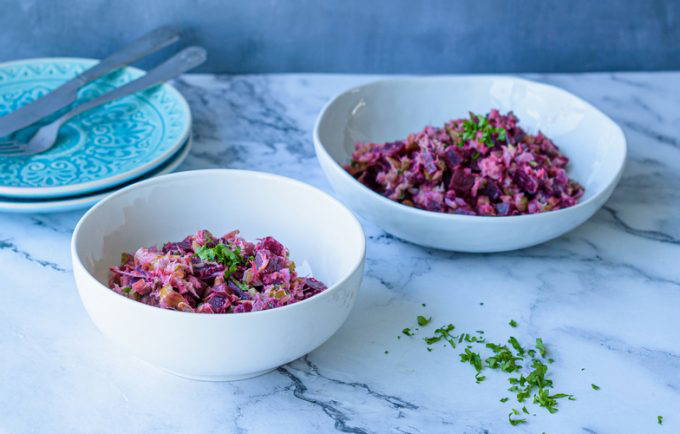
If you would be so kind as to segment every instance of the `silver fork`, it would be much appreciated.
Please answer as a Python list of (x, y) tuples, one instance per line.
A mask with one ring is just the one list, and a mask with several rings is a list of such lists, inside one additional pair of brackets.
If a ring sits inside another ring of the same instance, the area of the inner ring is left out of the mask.
[(200, 47), (190, 47), (183, 50), (143, 76), (122, 86), (78, 106), (49, 124), (39, 129), (27, 143), (15, 140), (0, 142), (0, 157), (17, 157), (34, 155), (48, 150), (55, 144), (60, 128), (69, 120), (91, 109), (131, 94), (138, 92), (176, 77), (189, 70), (203, 63), (206, 59), (206, 50)]

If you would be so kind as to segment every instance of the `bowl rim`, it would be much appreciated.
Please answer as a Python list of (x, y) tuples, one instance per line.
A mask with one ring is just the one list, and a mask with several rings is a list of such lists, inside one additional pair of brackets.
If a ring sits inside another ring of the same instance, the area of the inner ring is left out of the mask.
[[(606, 114), (584, 99), (560, 87), (512, 75), (479, 74), (481, 75), (465, 74), (459, 75), (408, 76), (380, 79), (352, 87), (337, 94), (326, 103), (316, 118), (313, 134), (313, 138), (317, 159), (321, 156), (331, 161), (334, 170), (341, 172), (341, 176), (355, 183), (363, 193), (369, 193), (384, 205), (416, 216), (441, 220), (462, 221), (478, 221), (503, 223), (511, 221), (544, 218), (551, 215), (557, 216), (563, 214), (572, 213), (597, 201), (604, 196), (612, 185), (617, 183), (624, 169), (627, 157), (627, 142), (625, 134), (619, 125)], [(557, 210), (533, 214), (526, 214), (514, 216), (474, 216), (458, 214), (452, 214), (425, 210), (408, 206), (390, 199), (372, 190), (356, 180), (332, 157), (321, 140), (319, 133), (320, 126), (331, 106), (341, 98), (349, 94), (358, 92), (364, 89), (385, 84), (408, 83), (431, 81), (461, 81), (478, 79), (485, 80), (502, 80), (523, 82), (532, 86), (545, 88), (575, 99), (580, 103), (599, 114), (614, 127), (614, 131), (620, 135), (622, 147), (617, 169), (607, 184), (602, 187), (600, 191), (584, 201), (580, 201), (573, 206)]]
[[(131, 308), (139, 308), (147, 310), (151, 313), (156, 312), (161, 315), (181, 315), (187, 318), (246, 318), (255, 316), (272, 315), (294, 309), (298, 306), (327, 297), (334, 292), (355, 274), (361, 267), (365, 260), (366, 248), (366, 240), (363, 228), (353, 212), (348, 209), (344, 204), (329, 194), (316, 187), (295, 179), (266, 172), (236, 169), (204, 169), (185, 171), (163, 175), (142, 181), (124, 188), (107, 196), (87, 211), (80, 219), (74, 229), (70, 245), (71, 255), (75, 274), (77, 266), (83, 270), (87, 278), (93, 282), (102, 295), (116, 295), (123, 304), (128, 303)], [(120, 196), (124, 195), (133, 190), (164, 182), (165, 180), (177, 178), (214, 175), (215, 174), (238, 174), (283, 181), (290, 184), (296, 188), (301, 188), (325, 198), (339, 205), (341, 209), (345, 210), (350, 220), (357, 230), (361, 240), (360, 245), (360, 251), (355, 262), (351, 265), (350, 270), (342, 276), (332, 285), (322, 292), (304, 300), (284, 306), (260, 311), (243, 312), (236, 314), (206, 314), (194, 312), (184, 312), (152, 306), (130, 299), (115, 292), (99, 281), (83, 264), (76, 248), (80, 234), (81, 225), (98, 209)]]

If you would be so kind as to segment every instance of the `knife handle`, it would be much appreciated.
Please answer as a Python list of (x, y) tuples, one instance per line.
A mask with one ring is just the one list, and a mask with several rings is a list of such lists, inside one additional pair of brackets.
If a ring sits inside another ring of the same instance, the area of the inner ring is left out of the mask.
[(206, 51), (201, 47), (193, 46), (185, 49), (150, 71), (143, 76), (122, 86), (91, 100), (79, 105), (56, 121), (62, 123), (88, 110), (106, 103), (143, 90), (176, 77), (187, 71), (196, 67), (203, 63), (207, 57)]
[(143, 57), (178, 41), (180, 36), (177, 30), (168, 26), (164, 26), (148, 33), (131, 43), (127, 46), (104, 59), (72, 80), (72, 84), (79, 88), (88, 83), (112, 71), (129, 64)]

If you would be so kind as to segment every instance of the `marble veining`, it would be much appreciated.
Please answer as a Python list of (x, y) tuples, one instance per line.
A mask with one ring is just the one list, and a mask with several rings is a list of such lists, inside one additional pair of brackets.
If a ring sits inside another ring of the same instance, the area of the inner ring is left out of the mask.
[[(357, 304), (346, 324), (324, 345), (303, 358), (258, 378), (232, 383), (204, 383), (174, 377), (134, 359), (107, 342), (90, 321), (78, 299), (71, 273), (69, 238), (82, 212), (51, 215), (0, 215), (0, 371), (0, 433), (62, 432), (77, 433), (103, 432), (364, 433), (498, 433), (644, 433), (680, 431), (680, 227), (680, 140), (676, 130), (680, 120), (680, 73), (670, 73), (532, 74), (525, 77), (560, 86), (593, 103), (621, 125), (629, 142), (628, 162), (620, 184), (604, 208), (585, 224), (557, 240), (532, 248), (500, 254), (462, 254), (426, 249), (398, 240), (363, 220), (368, 242), (366, 274)], [(317, 114), (327, 99), (344, 89), (379, 78), (375, 76), (301, 74), (240, 76), (187, 75), (175, 83), (191, 104), (194, 117), (194, 148), (180, 170), (223, 167), (262, 170), (296, 178), (330, 191), (315, 158), (310, 134)], [(512, 334), (525, 343), (542, 336), (553, 356), (554, 390), (576, 394), (577, 401), (562, 403), (554, 416), (533, 406), (528, 425), (511, 427), (506, 420), (512, 402), (499, 403), (507, 386), (504, 376), (490, 374), (484, 383), (475, 385), (473, 369), (458, 362), (458, 351), (436, 346), (431, 353), (419, 338), (397, 337), (404, 326), (413, 326), (417, 314), (432, 315), (434, 326), (452, 322), (461, 330), (484, 330), (491, 341), (505, 340)], [(511, 318), (520, 324), (515, 330), (507, 325)], [(656, 415), (664, 415), (664, 425), (657, 425)], [(591, 382), (602, 388), (594, 392)]]

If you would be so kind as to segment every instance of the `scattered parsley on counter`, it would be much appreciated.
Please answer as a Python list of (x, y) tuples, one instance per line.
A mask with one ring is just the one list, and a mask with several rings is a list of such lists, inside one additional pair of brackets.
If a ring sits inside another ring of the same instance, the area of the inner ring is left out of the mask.
[(663, 416), (657, 416), (657, 421), (659, 425), (662, 425), (663, 423)]
[(472, 365), (476, 370), (478, 374), (483, 368), (483, 367), (480, 355), (471, 351), (470, 350), (471, 346), (465, 347), (464, 353), (460, 353), (460, 361), (464, 363), (468, 363)]
[(427, 318), (421, 315), (420, 314), (417, 318), (417, 321), (420, 326), (424, 326), (430, 323), (432, 318)]
[(512, 411), (508, 416), (509, 423), (513, 426), (515, 426), (521, 424), (525, 424), (527, 423), (526, 419), (513, 419), (512, 417), (513, 415), (517, 416), (521, 413), (515, 409), (512, 409)]
[[(446, 324), (434, 330), (433, 335), (422, 339), (428, 346), (428, 351), (432, 351), (431, 345), (441, 342), (448, 343), (454, 349), (459, 345), (466, 343), (463, 352), (459, 353), (460, 362), (471, 365), (475, 370), (475, 382), (480, 383), (487, 378), (482, 372), (487, 369), (509, 373), (514, 375), (508, 378), (510, 385), (508, 391), (515, 393), (517, 403), (526, 403), (530, 397), (533, 403), (545, 409), (550, 413), (556, 413), (558, 409), (558, 400), (566, 398), (570, 400), (575, 400), (574, 395), (563, 393), (550, 393), (554, 383), (548, 376), (548, 367), (546, 363), (553, 363), (553, 359), (547, 359), (548, 350), (542, 339), (537, 337), (534, 347), (525, 347), (514, 337), (509, 338), (506, 345), (486, 341), (484, 330), (477, 330), (476, 335), (468, 333), (454, 334), (455, 326), (451, 324)], [(527, 423), (526, 419), (517, 416), (530, 413), (525, 404), (520, 411), (513, 408), (508, 418), (512, 426)], [(472, 349), (474, 344), (481, 345), (492, 353), (487, 358)], [(421, 315), (416, 318), (419, 326), (428, 325), (433, 319)], [(411, 329), (407, 327), (401, 332), (409, 336), (413, 336)], [(511, 327), (517, 327), (517, 322), (512, 319), (509, 323)], [(499, 402), (506, 403), (509, 397), (502, 397)]]
[(514, 337), (509, 337), (508, 341), (515, 350), (517, 353), (518, 357), (523, 357), (525, 351), (523, 347), (519, 344), (518, 340)]
[(596, 390), (600, 390), (600, 387), (594, 384), (591, 384), (592, 389)]
[(545, 347), (541, 338), (536, 338), (536, 347), (539, 351), (541, 355), (541, 357), (545, 358), (547, 353), (547, 351)]

